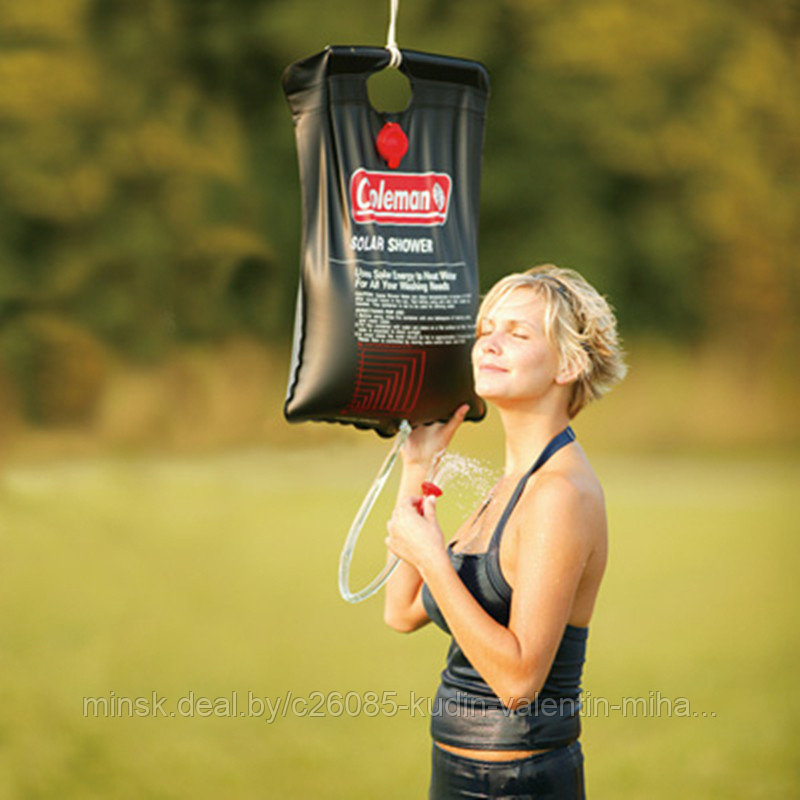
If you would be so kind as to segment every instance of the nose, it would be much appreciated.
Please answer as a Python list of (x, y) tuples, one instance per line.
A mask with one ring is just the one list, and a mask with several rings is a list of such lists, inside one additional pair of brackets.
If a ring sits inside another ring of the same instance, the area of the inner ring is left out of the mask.
[(482, 352), (498, 353), (500, 350), (500, 345), (497, 331), (492, 331), (492, 332), (484, 335), (476, 340), (475, 348), (477, 352), (484, 353)]

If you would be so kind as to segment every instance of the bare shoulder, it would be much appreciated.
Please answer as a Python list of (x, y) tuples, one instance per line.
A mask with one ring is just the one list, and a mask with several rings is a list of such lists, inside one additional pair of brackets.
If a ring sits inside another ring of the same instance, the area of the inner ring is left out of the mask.
[(601, 484), (582, 450), (578, 446), (558, 459), (554, 459), (539, 471), (529, 483), (520, 501), (516, 526), (521, 540), (532, 538), (540, 540), (552, 535), (573, 540), (575, 544), (580, 544), (592, 548), (606, 532), (605, 499)]

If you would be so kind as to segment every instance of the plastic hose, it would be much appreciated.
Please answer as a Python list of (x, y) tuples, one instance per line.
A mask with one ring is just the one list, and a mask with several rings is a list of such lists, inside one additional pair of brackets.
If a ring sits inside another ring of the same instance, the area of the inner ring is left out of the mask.
[(379, 574), (364, 588), (357, 592), (351, 592), (349, 588), (349, 572), (354, 550), (361, 531), (390, 474), (401, 448), (411, 432), (411, 426), (406, 420), (402, 420), (393, 446), (386, 458), (364, 499), (351, 525), (341, 553), (339, 567), (339, 591), (344, 600), (353, 603), (361, 602), (376, 593), (389, 578), (401, 559), (396, 557), (394, 562), (387, 564)]

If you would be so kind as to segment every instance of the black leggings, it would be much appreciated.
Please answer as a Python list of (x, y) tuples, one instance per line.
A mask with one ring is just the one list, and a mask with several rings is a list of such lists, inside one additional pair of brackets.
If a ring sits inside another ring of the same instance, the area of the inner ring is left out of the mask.
[(583, 765), (583, 755), (580, 742), (576, 740), (570, 744), (546, 752), (508, 761), (490, 761), (468, 758), (448, 751), (432, 743), (432, 768), (428, 800), (458, 800), (465, 797), (474, 800), (489, 800), (496, 797), (505, 800), (585, 800)]

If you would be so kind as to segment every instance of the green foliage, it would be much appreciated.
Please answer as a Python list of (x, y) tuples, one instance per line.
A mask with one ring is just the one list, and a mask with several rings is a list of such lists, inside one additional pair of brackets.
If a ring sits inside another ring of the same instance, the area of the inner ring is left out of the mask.
[[(128, 359), (157, 363), (175, 343), (213, 341), (241, 332), (266, 339), (289, 335), (296, 286), (300, 208), (293, 131), (278, 79), (284, 66), (331, 43), (384, 44), (388, 4), (313, 0), (51, 0), (41, 3), (3, 3), (0, 31), (0, 327), (20, 311), (53, 313), (84, 327)], [(480, 238), (483, 288), (508, 272), (545, 260), (578, 268), (612, 297), (627, 337), (645, 331), (681, 340), (724, 339), (758, 357), (792, 352), (798, 338), (800, 218), (800, 64), (796, 57), (800, 20), (795, 6), (776, 0), (762, 4), (709, 0), (632, 4), (623, 0), (502, 0), (496, 3), (440, 1), (401, 4), (397, 35), (401, 46), (479, 59), (489, 67), (493, 89), (486, 131)]]
[(21, 309), (53, 310), (67, 315), (132, 359), (150, 361), (161, 357), (173, 342), (186, 338), (213, 339), (235, 330), (266, 331), (265, 321), (238, 313), (241, 301), (227, 281), (254, 262), (262, 265), (261, 280), (250, 282), (246, 305), (269, 305), (272, 259), (265, 232), (258, 223), (257, 200), (246, 190), (243, 131), (230, 103), (211, 102), (178, 67), (176, 52), (184, 34), (177, 10), (164, 4), (109, 4), (73, 1), (45, 21), (30, 11), (6, 19), (5, 41), (16, 44), (0, 50), (0, 76), (10, 89), (0, 101), (0, 160), (7, 189), (0, 204), (0, 229), (7, 233), (0, 271), (0, 313)]
[(29, 418), (37, 422), (50, 425), (84, 423), (91, 420), (101, 398), (107, 371), (107, 358), (103, 346), (82, 327), (69, 320), (45, 314), (33, 314), (16, 319), (6, 326), (0, 338), (0, 355), (5, 366), (14, 375), (24, 408)]

